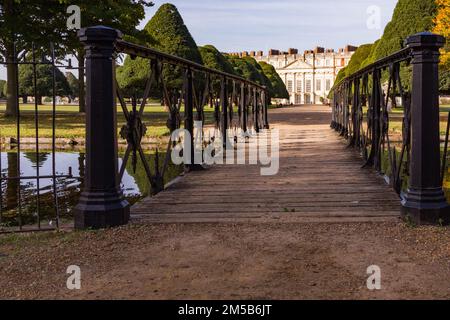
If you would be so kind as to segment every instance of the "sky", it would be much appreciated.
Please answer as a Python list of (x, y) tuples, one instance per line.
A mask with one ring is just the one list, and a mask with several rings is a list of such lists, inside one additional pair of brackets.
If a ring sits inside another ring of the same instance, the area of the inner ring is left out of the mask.
[[(391, 19), (397, 0), (247, 0), (174, 0), (170, 2), (176, 5), (193, 37), (198, 45), (212, 44), (223, 52), (232, 52), (258, 50), (279, 49), (284, 51), (290, 48), (296, 48), (302, 51), (319, 46), (336, 49), (343, 47), (347, 44), (358, 45), (373, 42), (381, 37), (385, 26)], [(139, 24), (142, 29), (151, 18), (163, 1), (155, 0), (155, 6), (147, 9), (145, 19)], [(0, 66), (0, 79), (6, 79), (6, 73), (4, 68)]]

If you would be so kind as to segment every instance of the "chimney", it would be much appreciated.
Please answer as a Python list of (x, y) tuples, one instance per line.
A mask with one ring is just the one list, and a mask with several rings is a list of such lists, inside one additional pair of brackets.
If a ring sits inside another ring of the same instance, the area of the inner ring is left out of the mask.
[(274, 49), (270, 49), (269, 52), (269, 56), (275, 56), (280, 54), (279, 50)]
[(315, 54), (320, 53), (324, 53), (324, 48), (322, 47), (317, 47), (314, 49), (314, 53), (317, 53)]
[(289, 48), (288, 50), (288, 54), (291, 55), (298, 54), (298, 49), (293, 48)]
[(347, 45), (344, 50), (345, 50), (345, 53), (354, 52), (357, 50), (357, 47), (351, 45)]

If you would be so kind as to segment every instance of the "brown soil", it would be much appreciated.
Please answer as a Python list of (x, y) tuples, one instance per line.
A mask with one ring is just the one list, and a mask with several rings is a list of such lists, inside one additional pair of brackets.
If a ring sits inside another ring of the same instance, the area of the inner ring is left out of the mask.
[[(178, 224), (132, 225), (114, 230), (5, 236), (0, 236), (0, 298), (25, 299), (209, 299), (445, 299), (450, 298), (450, 228), (434, 227), (411, 228), (400, 222), (336, 223), (278, 223), (268, 222), (237, 224)], [(82, 274), (82, 290), (72, 292), (66, 288), (66, 268), (70, 265), (80, 265)], [(382, 290), (370, 292), (366, 286), (366, 268), (374, 264), (381, 268)]]

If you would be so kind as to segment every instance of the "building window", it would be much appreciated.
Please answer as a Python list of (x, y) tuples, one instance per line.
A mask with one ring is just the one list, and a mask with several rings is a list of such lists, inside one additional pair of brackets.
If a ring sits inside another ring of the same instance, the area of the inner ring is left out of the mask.
[(328, 79), (326, 81), (326, 89), (328, 92), (331, 88), (331, 81), (332, 80)]
[(295, 96), (295, 104), (301, 104), (301, 96), (297, 94)]
[(329, 59), (327, 59), (326, 62), (326, 66), (330, 66), (330, 64), (331, 64)]
[(293, 82), (292, 80), (288, 80), (287, 83), (287, 88), (288, 92), (292, 92), (293, 90)]
[(311, 92), (311, 80), (306, 80), (306, 92), (309, 92), (307, 93)]
[(297, 82), (297, 87), (296, 89), (297, 93), (301, 93), (302, 91), (302, 82), (303, 81), (299, 80)]
[(317, 79), (316, 82), (316, 91), (321, 91), (321, 80)]

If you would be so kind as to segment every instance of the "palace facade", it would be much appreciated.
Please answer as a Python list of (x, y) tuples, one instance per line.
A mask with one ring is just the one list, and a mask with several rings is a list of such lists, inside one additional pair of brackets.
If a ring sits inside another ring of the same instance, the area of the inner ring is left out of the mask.
[(263, 55), (263, 51), (234, 53), (241, 56), (252, 56), (258, 61), (264, 61), (274, 66), (277, 72), (284, 82), (289, 93), (290, 99), (281, 102), (292, 104), (321, 104), (328, 103), (327, 97), (335, 81), (337, 75), (340, 70), (347, 66), (357, 47), (348, 45), (344, 48), (340, 48), (336, 53), (334, 49), (325, 49), (321, 47), (317, 47), (313, 50), (307, 50), (303, 54), (299, 54), (297, 49), (289, 49), (288, 52), (281, 52), (273, 49), (269, 50), (268, 55)]

